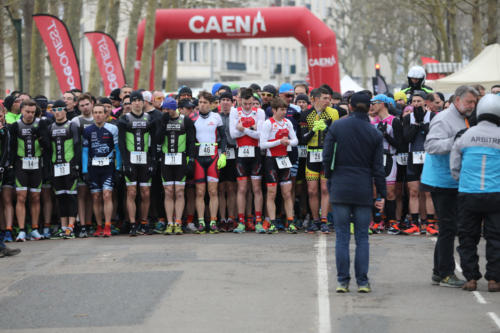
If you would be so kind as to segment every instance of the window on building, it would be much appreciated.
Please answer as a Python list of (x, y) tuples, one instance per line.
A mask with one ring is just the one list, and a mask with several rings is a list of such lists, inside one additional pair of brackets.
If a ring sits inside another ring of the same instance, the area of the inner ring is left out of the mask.
[(179, 42), (178, 45), (178, 61), (180, 62), (184, 62), (185, 60), (185, 42)]
[(250, 45), (248, 48), (248, 59), (249, 65), (252, 65), (253, 63), (253, 49)]
[(283, 61), (284, 67), (284, 71), (283, 69), (284, 75), (289, 75), (289, 49), (287, 48), (285, 48), (284, 57), (284, 63)]
[(274, 72), (275, 64), (276, 64), (275, 53), (275, 49), (276, 48), (272, 47), (270, 49), (270, 63), (271, 71)]
[(246, 62), (247, 60), (247, 48), (246, 46), (242, 46), (242, 56), (240, 62)]
[(305, 47), (301, 47), (301, 67), (304, 71), (306, 67), (307, 55)]
[(200, 61), (200, 57), (199, 53), (200, 44), (197, 42), (194, 42), (190, 43), (190, 61), (193, 62), (198, 62)]
[(268, 54), (267, 50), (268, 52), (267, 46), (264, 46), (263, 49), (263, 55), (262, 59), (263, 59), (264, 68), (267, 68), (268, 60)]
[(202, 44), (202, 48), (201, 55), (203, 64), (204, 63), (208, 63), (209, 60), (211, 56), (211, 51), (212, 51), (208, 42), (203, 42)]
[[(258, 70), (259, 68), (259, 61), (260, 63), (259, 56), (259, 48), (257, 47), (254, 48), (255, 56), (255, 69)], [(265, 62), (265, 59), (264, 60)]]
[(227, 59), (226, 50), (226, 46), (222, 41), (221, 44), (221, 50), (219, 58), (220, 62), (220, 68), (224, 68), (225, 59)]

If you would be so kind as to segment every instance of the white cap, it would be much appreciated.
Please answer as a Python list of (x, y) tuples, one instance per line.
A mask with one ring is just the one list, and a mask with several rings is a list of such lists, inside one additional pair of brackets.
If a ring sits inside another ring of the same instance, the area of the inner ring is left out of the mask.
[(151, 92), (147, 91), (143, 91), (142, 94), (144, 101), (147, 102), (151, 103), (152, 101), (152, 96)]

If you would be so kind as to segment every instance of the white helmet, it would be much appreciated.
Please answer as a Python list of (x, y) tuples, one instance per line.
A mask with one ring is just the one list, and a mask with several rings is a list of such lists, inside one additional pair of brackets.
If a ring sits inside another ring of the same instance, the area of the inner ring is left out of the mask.
[(483, 97), (482, 97), (477, 105), (477, 115), (478, 119), (481, 115), (489, 114), (493, 115), (499, 118), (500, 120), (500, 96), (495, 94), (487, 94)]
[(411, 67), (408, 73), (408, 78), (423, 79), (425, 79), (426, 74), (424, 68), (420, 66), (414, 66), (412, 67)]

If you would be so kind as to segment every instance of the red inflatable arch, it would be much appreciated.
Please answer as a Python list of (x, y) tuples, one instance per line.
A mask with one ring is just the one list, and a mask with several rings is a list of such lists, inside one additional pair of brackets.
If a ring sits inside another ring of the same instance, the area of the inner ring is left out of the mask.
[[(214, 9), (162, 9), (156, 11), (156, 29), (154, 45), (155, 50), (165, 39), (227, 39), (250, 38), (294, 37), (303, 44), (307, 50), (310, 82), (312, 86), (317, 87), (324, 83), (328, 84), (336, 91), (340, 91), (340, 84), (336, 40), (334, 32), (330, 29), (319, 19), (304, 7), (271, 7), (269, 8), (236, 8)], [(139, 23), (137, 34), (137, 48), (134, 87), (137, 89), (145, 28), (145, 19)]]

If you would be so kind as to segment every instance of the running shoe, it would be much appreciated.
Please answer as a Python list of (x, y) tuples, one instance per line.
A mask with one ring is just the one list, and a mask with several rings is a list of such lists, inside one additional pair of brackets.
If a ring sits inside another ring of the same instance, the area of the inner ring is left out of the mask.
[(370, 293), (372, 291), (369, 283), (367, 283), (367, 284), (359, 286), (358, 287), (358, 292), (361, 293)]
[(281, 220), (282, 219), (276, 219), (275, 225), (278, 231), (284, 231), (286, 229), (285, 226)]
[(427, 226), (426, 231), (427, 235), (432, 236), (437, 236), (439, 233), (435, 225), (436, 224), (429, 223)]
[(75, 236), (72, 229), (70, 228), (66, 228), (65, 232), (64, 230), (63, 238), (66, 239), (74, 239), (75, 237)]
[(315, 233), (320, 230), (319, 227), (319, 222), (315, 222), (311, 221), (309, 224), (308, 229), (307, 227), (307, 232), (311, 234)]
[(221, 219), (219, 223), (219, 231), (222, 232), (227, 232), (227, 223), (225, 219)]
[(329, 228), (328, 227), (327, 223), (323, 222), (319, 224), (321, 225), (320, 227), (320, 231), (324, 234), (329, 234), (330, 232)]
[(392, 222), (391, 222), (389, 227), (387, 231), (387, 234), (393, 235), (397, 235), (401, 232), (399, 228), (399, 222), (395, 221), (394, 221)]
[(115, 236), (120, 234), (121, 233), (121, 229), (112, 224), (110, 227), (110, 229), (111, 235)]
[(215, 221), (211, 221), (209, 227), (209, 233), (211, 234), (215, 234), (219, 232), (217, 225), (217, 222)]
[(168, 223), (168, 224), (165, 230), (164, 229), (164, 234), (167, 235), (173, 235), (174, 233), (174, 227), (173, 223)]
[(183, 233), (181, 224), (177, 223), (175, 223), (174, 226), (174, 231), (175, 235), (182, 235)]
[(369, 228), (371, 229), (372, 233), (377, 234), (383, 233), (382, 232), (384, 228), (383, 223), (383, 222), (376, 223), (372, 221)]
[(197, 233), (200, 234), (205, 234), (206, 232), (206, 228), (205, 223), (201, 222), (200, 221), (198, 226)]
[(112, 233), (111, 230), (111, 226), (109, 225), (105, 225), (103, 232), (103, 237), (111, 237)]
[(50, 239), (55, 240), (59, 239), (63, 239), (64, 233), (62, 229), (60, 228), (56, 230), (54, 230), (51, 234), (51, 235)]
[(267, 231), (268, 234), (277, 234), (279, 231), (275, 224), (271, 223), (271, 224), (268, 230)]
[(434, 285), (439, 285), (441, 281), (442, 280), (440, 276), (436, 274), (432, 274), (431, 279), (431, 284)]
[(427, 223), (421, 223), (420, 226), (420, 235), (426, 235)]
[(420, 230), (419, 227), (414, 224), (410, 224), (408, 228), (401, 230), (401, 233), (405, 235), (418, 235), (420, 234)]
[(267, 231), (269, 228), (271, 223), (269, 219), (270, 218), (266, 218), (266, 220), (265, 218), (262, 224), (263, 228)]
[(43, 236), (39, 233), (38, 229), (33, 229), (30, 234), (30, 239), (33, 240), (39, 240), (43, 239)]
[(262, 223), (257, 223), (255, 226), (255, 232), (259, 234), (263, 234), (267, 232), (266, 231), (263, 226)]
[(297, 228), (294, 223), (292, 223), (288, 226), (287, 230), (287, 233), (294, 234), (298, 233), (297, 232)]
[(82, 227), (81, 227), (79, 232), (78, 234), (78, 238), (87, 238), (88, 236), (88, 234), (85, 226), (84, 226)]
[(245, 225), (243, 223), (239, 223), (237, 227), (232, 231), (235, 233), (244, 233), (245, 231)]
[(129, 232), (129, 236), (132, 237), (136, 237), (138, 233), (137, 234), (138, 228), (138, 227), (136, 223), (131, 223), (131, 227)]
[(12, 232), (9, 230), (8, 230), (5, 232), (4, 239), (3, 241), (7, 243), (9, 242), (13, 242)]
[(97, 228), (92, 235), (94, 237), (98, 237), (103, 236), (103, 233), (104, 231), (101, 225), (98, 225)]
[(157, 222), (154, 229), (154, 233), (159, 234), (163, 234), (161, 233), (169, 234), (167, 233), (166, 232), (166, 227), (165, 222), (161, 221), (160, 221), (158, 222)]
[(301, 220), (297, 218), (295, 218), (293, 224), (294, 222), (294, 224), (298, 230), (302, 230), (303, 226), (302, 220)]
[(254, 219), (248, 219), (246, 222), (246, 231), (255, 231), (255, 224), (253, 220)]
[(187, 231), (192, 233), (196, 233), (198, 230), (193, 222), (191, 222), (187, 224)]
[(235, 221), (233, 219), (229, 218), (226, 222), (227, 223), (226, 226), (226, 231), (228, 232), (232, 232), (234, 230), (235, 226)]
[(465, 281), (460, 279), (454, 274), (451, 275), (446, 277), (441, 280), (439, 284), (440, 286), (444, 287), (461, 288), (465, 283)]
[(26, 240), (26, 235), (25, 231), (20, 231), (17, 236), (16, 238), (16, 242), (25, 242)]
[(349, 292), (349, 288), (348, 284), (342, 283), (337, 286), (336, 291), (338, 293), (347, 293)]
[(144, 235), (153, 235), (153, 233), (152, 229), (149, 224), (150, 223), (144, 223), (146, 224), (141, 224), (141, 226), (140, 233)]

